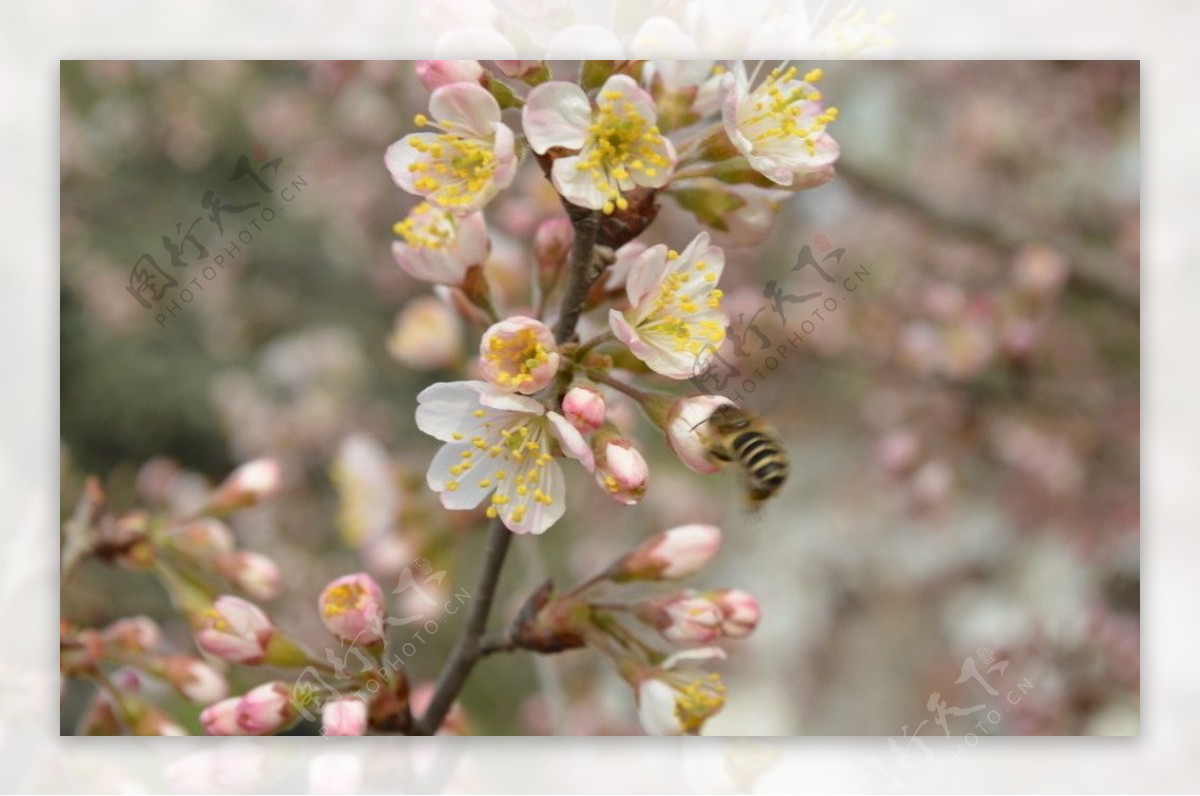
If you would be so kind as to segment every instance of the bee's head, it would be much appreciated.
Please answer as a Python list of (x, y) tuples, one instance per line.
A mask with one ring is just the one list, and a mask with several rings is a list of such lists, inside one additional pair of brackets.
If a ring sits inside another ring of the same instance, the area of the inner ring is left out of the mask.
[(751, 419), (743, 410), (733, 404), (724, 404), (715, 409), (705, 422), (710, 422), (718, 433), (726, 433), (746, 428), (751, 424)]

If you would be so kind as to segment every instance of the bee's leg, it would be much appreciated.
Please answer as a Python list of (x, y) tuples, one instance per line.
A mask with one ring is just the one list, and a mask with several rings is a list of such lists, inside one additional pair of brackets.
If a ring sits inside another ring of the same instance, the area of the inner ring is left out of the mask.
[(729, 462), (733, 461), (732, 455), (724, 445), (713, 445), (708, 451), (711, 458), (724, 462)]

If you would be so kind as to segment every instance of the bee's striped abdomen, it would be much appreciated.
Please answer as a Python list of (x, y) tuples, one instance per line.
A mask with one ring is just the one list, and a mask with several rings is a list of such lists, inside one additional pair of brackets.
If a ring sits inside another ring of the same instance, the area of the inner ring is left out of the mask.
[(731, 446), (737, 459), (744, 469), (749, 481), (751, 500), (759, 501), (767, 499), (776, 493), (786, 480), (789, 469), (787, 458), (776, 439), (762, 431), (750, 429), (742, 432), (734, 438)]

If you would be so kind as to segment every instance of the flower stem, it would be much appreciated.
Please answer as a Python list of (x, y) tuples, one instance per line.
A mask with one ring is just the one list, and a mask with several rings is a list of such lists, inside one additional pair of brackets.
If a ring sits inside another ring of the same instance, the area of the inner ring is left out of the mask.
[(456, 643), (448, 658), (438, 679), (434, 695), (427, 709), (416, 725), (416, 735), (435, 735), (452, 704), (459, 694), (480, 656), (480, 640), (484, 634), (505, 558), (511, 542), (512, 534), (498, 518), (494, 518), (489, 528), (484, 560), (475, 594), (463, 633)]
[[(439, 676), (434, 695), (428, 707), (415, 726), (415, 734), (432, 735), (437, 732), (450, 708), (459, 695), (474, 667), (482, 655), (495, 651), (493, 643), (483, 644), (484, 636), (503, 566), (513, 535), (498, 518), (494, 518), (490, 524), (484, 558), (475, 595), (462, 636), (458, 639)], [(555, 332), (556, 342), (561, 345), (573, 337), (590, 287), (598, 275), (593, 267), (599, 219), (595, 211), (574, 219), (575, 237), (571, 252), (570, 271)]]
[(562, 302), (561, 312), (555, 331), (556, 342), (561, 345), (571, 339), (574, 334), (590, 287), (595, 278), (592, 267), (595, 243), (599, 224), (597, 211), (593, 211), (573, 221), (575, 234), (571, 254), (570, 271)]

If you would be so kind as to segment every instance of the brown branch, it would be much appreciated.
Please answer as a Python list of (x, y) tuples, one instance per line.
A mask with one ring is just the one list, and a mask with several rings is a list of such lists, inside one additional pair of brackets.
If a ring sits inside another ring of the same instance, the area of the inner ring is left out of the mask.
[(449, 656), (438, 679), (434, 695), (428, 707), (416, 725), (416, 734), (431, 735), (436, 733), (450, 708), (462, 689), (480, 655), (480, 640), (485, 630), (504, 561), (511, 542), (512, 534), (497, 517), (490, 524), (486, 549), (479, 579), (463, 633), (459, 638)]
[[(885, 179), (880, 178), (841, 160), (836, 167), (837, 175), (861, 194), (875, 201), (893, 206), (944, 232), (991, 249), (1007, 257), (1013, 256), (1021, 247), (1038, 239), (1038, 235), (959, 214), (942, 207)], [(1136, 277), (1124, 278), (1112, 269), (1106, 258), (1083, 245), (1059, 239), (1045, 241), (1068, 257), (1072, 265), (1070, 287), (1078, 292), (1104, 299), (1126, 311), (1140, 312), (1139, 286)]]
[[(511, 543), (512, 533), (495, 517), (489, 527), (487, 545), (474, 600), (468, 613), (466, 625), (441, 671), (432, 700), (415, 727), (415, 734), (431, 735), (437, 732), (450, 708), (461, 692), (475, 665), (482, 656), (504, 649), (515, 649), (515, 642), (506, 647), (513, 635), (507, 631), (484, 635), (505, 559)], [(597, 277), (595, 245), (599, 221), (597, 213), (591, 212), (573, 219), (575, 231), (567, 286), (563, 298), (555, 338), (560, 345), (573, 337), (589, 289)]]

